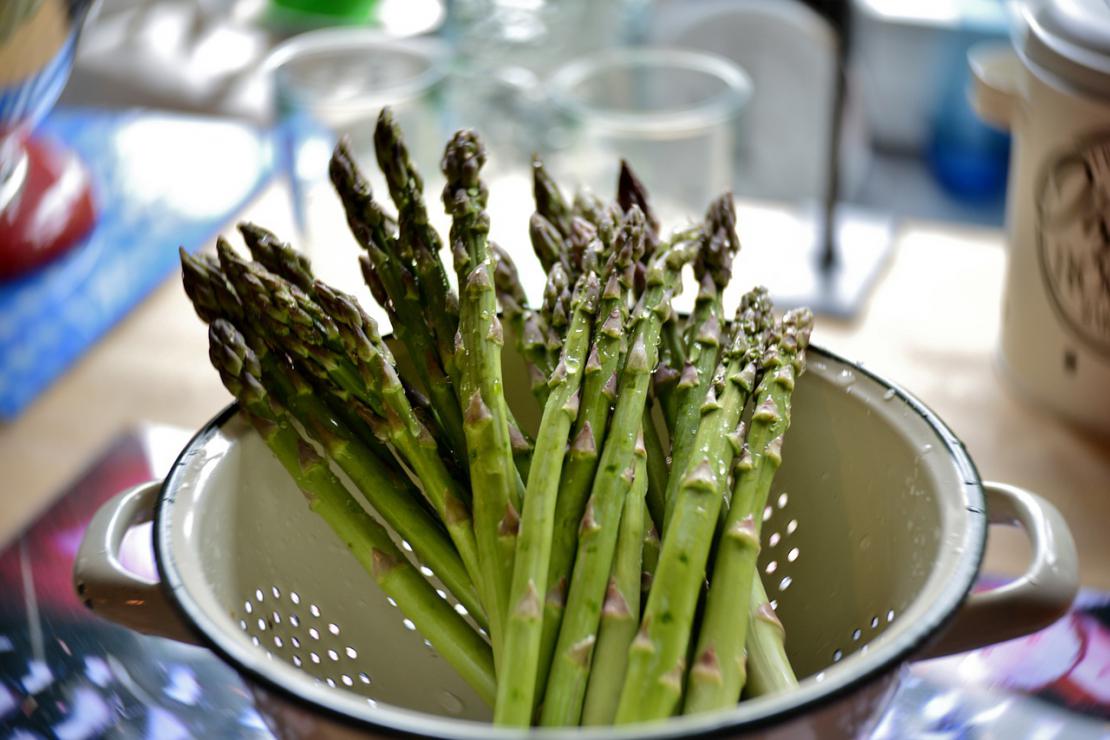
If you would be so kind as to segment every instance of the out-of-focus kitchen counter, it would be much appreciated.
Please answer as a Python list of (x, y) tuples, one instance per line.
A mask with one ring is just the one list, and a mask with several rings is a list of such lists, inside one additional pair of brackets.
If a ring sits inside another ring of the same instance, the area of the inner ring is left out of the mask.
[[(993, 358), (1005, 257), (1002, 232), (909, 222), (898, 229), (893, 257), (860, 319), (847, 323), (819, 317), (815, 341), (898, 382), (931, 406), (965, 442), (983, 477), (1027, 487), (1051, 500), (1062, 510), (1077, 540), (1083, 584), (1110, 590), (1110, 539), (1104, 533), (1110, 518), (1110, 439), (1074, 428), (1024, 402), (997, 376)], [(208, 363), (206, 330), (193, 313), (175, 275), (113, 330), (16, 421), (0, 429), (0, 542), (6, 541), (26, 525), (114, 436), (143, 420), (196, 429), (230, 400)], [(996, 527), (992, 532), (986, 570), (1009, 575), (1022, 571), (1028, 551), (1021, 536)], [(290, 234), (286, 194), (274, 187), (248, 209), (245, 216)], [(739, 274), (736, 280), (745, 287), (760, 280), (760, 275)], [(354, 255), (342, 255), (353, 266)]]

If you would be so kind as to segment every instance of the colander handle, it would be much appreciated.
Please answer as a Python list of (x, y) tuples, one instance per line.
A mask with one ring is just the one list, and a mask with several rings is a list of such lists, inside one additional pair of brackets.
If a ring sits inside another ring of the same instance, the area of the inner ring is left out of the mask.
[(127, 569), (120, 560), (120, 550), (127, 532), (136, 526), (151, 521), (155, 501), (161, 485), (161, 481), (152, 481), (121, 492), (100, 507), (92, 519), (81, 542), (74, 567), (74, 585), (79, 596), (88, 608), (104, 618), (139, 632), (194, 644), (198, 642), (190, 629), (184, 625), (163, 591), (159, 581), (146, 578)]
[(925, 651), (921, 657), (932, 658), (972, 650), (1026, 635), (1048, 626), (1065, 614), (1072, 605), (1078, 590), (1078, 564), (1074, 540), (1060, 512), (1048, 501), (1026, 490), (1007, 484), (986, 481), (984, 488), (991, 523), (1021, 527), (1029, 538), (1032, 552), (1032, 562), (1024, 574), (1003, 586), (971, 594), (956, 615), (953, 622), (938, 641)]

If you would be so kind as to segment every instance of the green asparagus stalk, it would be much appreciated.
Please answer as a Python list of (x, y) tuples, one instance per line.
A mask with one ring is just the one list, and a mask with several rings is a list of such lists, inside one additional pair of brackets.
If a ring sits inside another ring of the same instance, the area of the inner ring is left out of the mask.
[(305, 495), (310, 509), (323, 519), (376, 581), (383, 592), (396, 601), (399, 607), (433, 646), (486, 701), (492, 702), (496, 691), (492, 660), (488, 646), (429, 584), (394, 545), (387, 531), (362, 509), (316, 451), (302, 439), (289, 421), (284, 408), (269, 396), (260, 381), (258, 360), (241, 335), (230, 323), (219, 318), (210, 327), (210, 356), (226, 386), (239, 401), (246, 415), (265, 442)]
[(662, 523), (664, 538), (681, 479), (693, 450), (692, 444), (700, 419), (699, 410), (708, 390), (718, 359), (721, 336), (722, 313), (721, 296), (731, 277), (731, 266), (740, 245), (735, 231), (735, 212), (731, 194), (725, 194), (709, 205), (703, 227), (702, 245), (694, 265), (695, 275), (699, 281), (699, 291), (685, 341), (685, 362), (673, 394), (672, 471), (679, 471), (668, 479), (665, 494), (666, 510)]
[(755, 383), (757, 362), (763, 350), (758, 331), (757, 311), (769, 311), (769, 302), (751, 301), (757, 305), (739, 319), (740, 328), (726, 353), (714, 383), (700, 408), (702, 418), (695, 436), (694, 452), (681, 474), (682, 483), (677, 492), (670, 527), (664, 532), (660, 556), (639, 631), (629, 650), (628, 669), (616, 717), (618, 724), (666, 718), (679, 709), (686, 670), (686, 659), (696, 606), (732, 460), (742, 441), (738, 428), (742, 412)]
[(494, 720), (498, 724), (527, 727), (532, 721), (539, 660), (543, 611), (542, 595), (546, 592), (557, 497), (569, 433), (579, 410), (581, 377), (590, 345), (590, 326), (597, 307), (599, 288), (596, 273), (590, 272), (581, 277), (576, 286), (572, 315), (561, 360), (549, 382), (550, 391), (539, 427), (533, 468), (528, 480), (516, 550), (502, 662)]
[(754, 581), (763, 512), (774, 475), (781, 462), (783, 439), (790, 422), (790, 400), (796, 377), (804, 370), (804, 354), (812, 324), (812, 315), (807, 309), (788, 311), (782, 321), (780, 338), (771, 348), (763, 363), (763, 376), (759, 384), (744, 454), (739, 458), (731, 502), (718, 548), (695, 656), (695, 664), (690, 672), (685, 712), (690, 713), (705, 712), (736, 704), (745, 680), (745, 648), (748, 620), (736, 617), (748, 610)]
[(617, 201), (622, 211), (627, 212), (634, 206), (638, 207), (644, 214), (647, 227), (647, 251), (644, 258), (650, 257), (659, 243), (660, 223), (650, 204), (647, 189), (626, 160), (622, 159), (620, 163), (620, 170), (618, 178)]
[(374, 198), (369, 185), (354, 161), (345, 140), (341, 140), (334, 152), (328, 169), (332, 182), (344, 206), (349, 226), (356, 239), (365, 251), (364, 272), (379, 302), (386, 297), (383, 307), (389, 314), (394, 333), (406, 349), (421, 383), (429, 396), (438, 424), (445, 434), (449, 449), (465, 464), (466, 441), (463, 431), (461, 406), (453, 384), (442, 362), (432, 330), (424, 320), (425, 307), (415, 275), (399, 254), (397, 242), (385, 228), (384, 213)]
[(631, 346), (625, 358), (616, 405), (580, 530), (579, 542), (566, 605), (546, 690), (541, 722), (549, 727), (578, 724), (606, 586), (612, 563), (627, 477), (632, 476), (635, 441), (639, 435), (652, 371), (657, 361), (660, 329), (670, 309), (670, 297), (677, 284), (681, 268), (695, 255), (697, 243), (679, 242), (659, 253), (653, 260), (646, 277), (646, 289), (638, 304)]
[(555, 227), (560, 235), (565, 238), (570, 235), (573, 211), (553, 179), (547, 171), (539, 157), (534, 155), (532, 160), (533, 178), (533, 193), (537, 213)]
[(399, 240), (407, 245), (412, 255), (412, 268), (417, 278), (425, 319), (433, 332), (441, 365), (457, 388), (458, 382), (458, 370), (454, 352), (454, 338), (458, 329), (459, 317), (458, 298), (449, 283), (446, 270), (440, 255), (442, 244), (437, 232), (430, 224), (423, 194), (423, 179), (411, 160), (400, 129), (389, 108), (384, 108), (379, 115), (374, 135), (376, 157), (399, 215)]
[(547, 219), (543, 214), (537, 212), (532, 214), (529, 224), (529, 234), (533, 250), (545, 272), (549, 272), (555, 264), (562, 264), (565, 269), (569, 269), (563, 237), (558, 228)]
[(502, 327), (498, 318), (493, 279), (493, 260), (488, 243), (489, 218), (485, 210), (488, 194), (479, 174), (485, 160), (484, 148), (474, 132), (460, 131), (448, 143), (441, 165), (447, 180), (442, 199), (453, 220), (450, 237), (460, 289), (460, 328), (456, 340), (456, 355), (461, 358), (460, 391), (466, 407), (464, 426), (469, 456), (471, 487), (474, 497), (474, 530), (480, 563), (486, 576), (485, 601), (495, 659), (499, 668), (512, 579), (512, 559), (519, 523), (521, 481), (514, 466), (501, 368)]
[(578, 531), (595, 473), (609, 418), (611, 407), (616, 397), (619, 366), (624, 340), (624, 328), (632, 278), (631, 270), (643, 250), (643, 214), (634, 208), (623, 220), (616, 237), (614, 249), (605, 270), (605, 284), (599, 304), (590, 353), (584, 369), (580, 407), (571, 436), (572, 441), (563, 469), (556, 505), (554, 530), (545, 598), (537, 695), (544, 691), (566, 600), (566, 593), (578, 541)]
[(647, 524), (644, 535), (641, 580), (641, 603), (646, 603), (647, 597), (650, 591), (658, 561), (661, 547), (661, 542), (656, 528), (647, 510), (645, 500), (645, 515)]
[(613, 722), (627, 663), (628, 648), (635, 635), (640, 611), (642, 560), (645, 535), (651, 525), (646, 519), (645, 496), (648, 488), (647, 451), (642, 442), (637, 445), (634, 483), (629, 487), (621, 517), (613, 566), (602, 610), (593, 666), (589, 679), (582, 714), (582, 725), (607, 725)]
[(758, 573), (753, 578), (750, 603), (750, 619), (746, 644), (748, 677), (743, 689), (746, 696), (759, 696), (781, 692), (797, 686), (798, 681), (785, 650), (784, 640), (785, 632), (782, 624), (768, 600), (764, 585)]
[(495, 245), (491, 245), (496, 257), (494, 280), (498, 301), (502, 309), (504, 319), (513, 337), (518, 351), (525, 360), (533, 380), (533, 395), (539, 390), (538, 385), (546, 386), (547, 380), (554, 368), (542, 329), (547, 325), (539, 315), (529, 307), (516, 266), (509, 254)]
[(643, 425), (647, 458), (648, 489), (646, 495), (646, 502), (652, 521), (662, 521), (665, 513), (665, 491), (669, 475), (669, 466), (666, 453), (651, 411), (652, 404), (650, 399), (644, 413)]

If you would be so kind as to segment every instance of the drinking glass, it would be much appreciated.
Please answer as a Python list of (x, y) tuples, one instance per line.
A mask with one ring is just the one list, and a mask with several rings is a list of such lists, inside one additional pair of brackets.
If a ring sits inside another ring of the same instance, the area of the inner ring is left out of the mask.
[(660, 219), (667, 225), (700, 218), (712, 198), (732, 188), (737, 129), (745, 103), (753, 92), (747, 73), (730, 61), (711, 54), (676, 49), (638, 48), (607, 51), (566, 64), (552, 76), (549, 95), (555, 120), (548, 142), (555, 151), (551, 165), (562, 181), (583, 186), (608, 199), (615, 191), (620, 158), (626, 159), (647, 186)]
[(354, 156), (377, 196), (388, 206), (390, 197), (374, 155), (373, 133), (380, 110), (389, 105), (403, 130), (411, 156), (429, 184), (427, 193), (437, 193), (438, 160), (444, 144), (446, 128), (442, 103), (446, 70), (444, 48), (431, 39), (394, 39), (369, 29), (326, 29), (298, 35), (276, 48), (268, 60), (283, 158), (289, 176), (294, 217), (299, 233), (298, 245), (313, 261), (318, 273), (344, 290), (361, 296), (366, 292), (354, 263), (360, 251), (349, 231), (343, 208), (328, 179), (328, 162), (339, 136), (347, 136)]

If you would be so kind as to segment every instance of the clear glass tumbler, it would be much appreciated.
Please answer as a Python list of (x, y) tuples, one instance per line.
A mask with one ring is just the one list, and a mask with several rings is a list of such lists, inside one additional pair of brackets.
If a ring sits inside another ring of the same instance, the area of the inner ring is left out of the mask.
[(438, 160), (447, 134), (443, 105), (446, 54), (443, 46), (430, 39), (394, 39), (369, 29), (328, 29), (302, 34), (283, 43), (270, 56), (267, 65), (272, 80), (273, 98), (284, 162), (289, 175), (295, 221), (300, 233), (297, 245), (307, 253), (322, 276), (344, 290), (363, 296), (364, 289), (355, 264), (359, 251), (347, 227), (343, 208), (328, 179), (328, 162), (339, 136), (348, 136), (353, 153), (382, 203), (390, 204), (387, 187), (377, 168), (372, 136), (380, 109), (389, 105), (402, 128), (411, 154), (426, 180), (431, 180), (428, 193), (437, 193)]
[(569, 63), (554, 74), (550, 84), (550, 99), (556, 119), (548, 142), (554, 150), (552, 166), (563, 182), (575, 183), (607, 198), (615, 192), (620, 158), (626, 159), (648, 187), (661, 220), (668, 225), (699, 219), (712, 198), (732, 188), (737, 129), (743, 107), (753, 92), (748, 74), (727, 59), (699, 52), (658, 48), (610, 50)]

